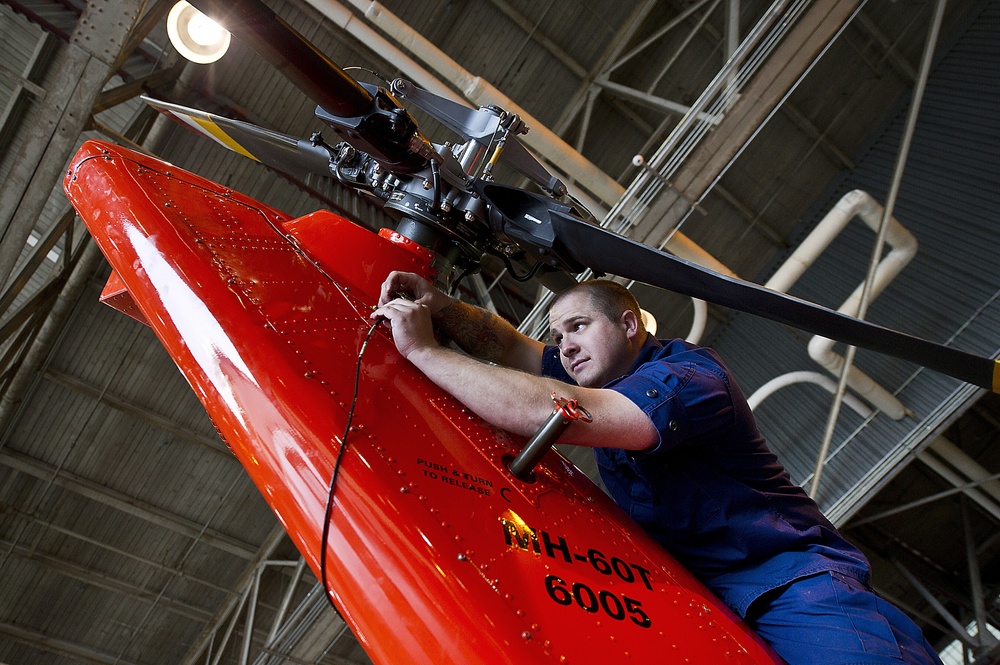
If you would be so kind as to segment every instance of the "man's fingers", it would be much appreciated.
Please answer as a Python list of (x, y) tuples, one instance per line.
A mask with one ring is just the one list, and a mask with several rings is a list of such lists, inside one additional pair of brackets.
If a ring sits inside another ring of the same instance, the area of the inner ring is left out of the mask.
[(421, 276), (410, 272), (391, 271), (382, 285), (379, 296), (378, 306), (381, 307), (400, 297), (432, 308), (432, 314), (440, 309), (450, 300)]
[(373, 319), (385, 318), (390, 320), (397, 317), (401, 314), (414, 311), (419, 308), (425, 308), (427, 306), (409, 299), (401, 297), (395, 297), (387, 302), (378, 306), (369, 317)]
[(382, 307), (393, 299), (396, 288), (394, 284), (393, 274), (392, 273), (382, 285), (379, 297), (379, 307)]
[(415, 288), (411, 278), (420, 279), (415, 275), (396, 271), (392, 271), (388, 276), (382, 285), (379, 300), (379, 307), (396, 298), (401, 292), (410, 292)]
[(393, 294), (397, 288), (396, 283), (399, 273), (393, 270), (384, 281), (381, 286), (379, 298), (379, 307), (381, 307), (393, 299)]
[(435, 343), (430, 315), (428, 307), (412, 300), (401, 298), (396, 298), (377, 308), (370, 314), (370, 318), (377, 321), (381, 320), (391, 331), (393, 341), (397, 349), (404, 357), (408, 357), (412, 351)]

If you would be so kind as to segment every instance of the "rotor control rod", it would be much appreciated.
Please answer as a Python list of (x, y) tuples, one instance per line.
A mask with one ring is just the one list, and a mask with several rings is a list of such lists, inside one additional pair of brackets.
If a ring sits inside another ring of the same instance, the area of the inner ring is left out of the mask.
[(339, 117), (356, 117), (369, 113), (373, 104), (373, 96), (268, 7), (257, 0), (193, 0), (191, 4), (227, 29), (280, 71), (326, 111)]
[(552, 393), (552, 398), (555, 405), (555, 409), (521, 451), (510, 463), (509, 469), (514, 476), (520, 480), (527, 482), (533, 481), (532, 470), (571, 423), (578, 420), (587, 423), (591, 422), (592, 418), (589, 412), (578, 404), (576, 400), (569, 400)]

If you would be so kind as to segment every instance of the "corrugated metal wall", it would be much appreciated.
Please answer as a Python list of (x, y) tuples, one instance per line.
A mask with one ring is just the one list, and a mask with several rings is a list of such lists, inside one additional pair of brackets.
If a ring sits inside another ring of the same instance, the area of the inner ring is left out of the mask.
[[(992, 356), (1000, 349), (1000, 278), (995, 264), (1000, 245), (1000, 109), (997, 104), (1000, 81), (1000, 4), (984, 2), (953, 43), (940, 45), (924, 99), (894, 216), (920, 240), (919, 253), (895, 282), (869, 308), (868, 320), (970, 351)], [(820, 503), (835, 521), (844, 521), (868, 494), (951, 418), (975, 399), (976, 390), (942, 375), (861, 350), (855, 364), (897, 395), (915, 415), (897, 422), (878, 414), (868, 422), (849, 410), (842, 410), (820, 489)], [(751, 316), (737, 315), (709, 341), (730, 363), (747, 395), (768, 380), (787, 371), (819, 368), (805, 353), (806, 335)], [(796, 481), (805, 484), (811, 477), (832, 399), (828, 393), (810, 384), (784, 388), (757, 409), (758, 423)], [(792, 290), (792, 294), (836, 308), (864, 278), (875, 235), (858, 221), (844, 232)], [(804, 220), (792, 245), (796, 245), (845, 193), (859, 187), (885, 202), (909, 104), (899, 110), (855, 157), (856, 169), (831, 185), (829, 193)]]

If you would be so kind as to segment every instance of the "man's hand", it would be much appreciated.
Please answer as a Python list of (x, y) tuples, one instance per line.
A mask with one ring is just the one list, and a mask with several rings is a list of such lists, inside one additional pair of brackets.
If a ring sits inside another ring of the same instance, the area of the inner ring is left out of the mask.
[(393, 340), (400, 354), (407, 358), (413, 353), (421, 349), (434, 348), (439, 346), (434, 334), (430, 309), (427, 305), (401, 297), (393, 299), (377, 308), (371, 315), (372, 320), (382, 319), (387, 321), (392, 332)]
[(431, 315), (436, 314), (452, 303), (452, 299), (421, 277), (413, 273), (393, 271), (388, 276), (382, 285), (378, 305), (379, 309), (404, 294), (412, 296), (413, 302), (428, 307)]
[[(389, 319), (392, 325), (394, 338), (401, 353), (412, 361), (408, 354), (412, 352), (410, 331), (415, 329), (412, 322), (406, 322), (406, 329), (397, 333), (396, 321), (384, 309), (401, 296), (413, 304), (424, 307), (439, 332), (465, 352), (479, 359), (535, 374), (540, 374), (544, 344), (520, 333), (508, 322), (501, 317), (488, 311), (447, 295), (416, 274), (393, 271), (382, 284), (376, 315)], [(420, 332), (419, 340), (427, 339), (425, 332)], [(393, 315), (404, 316), (400, 310)]]

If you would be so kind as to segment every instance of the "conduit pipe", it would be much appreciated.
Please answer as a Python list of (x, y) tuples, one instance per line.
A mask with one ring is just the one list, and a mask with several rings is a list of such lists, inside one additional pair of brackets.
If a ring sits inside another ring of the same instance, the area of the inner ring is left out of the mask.
[[(469, 72), (379, 3), (368, 0), (348, 0), (371, 23), (461, 91), (467, 100), (476, 106), (495, 104), (509, 112), (518, 114), (531, 129), (521, 140), (548, 162), (555, 165), (572, 180), (606, 203), (613, 205), (623, 196), (625, 188), (583, 156), (538, 120), (484, 79)], [(420, 86), (434, 93), (458, 101), (458, 97), (433, 74), (406, 54), (397, 46), (354, 17), (350, 10), (334, 0), (305, 0), (308, 4), (332, 22), (367, 45)], [(666, 249), (677, 256), (722, 274), (736, 276), (725, 265), (678, 231), (666, 245)], [(574, 191), (574, 196), (584, 199)]]
[[(884, 212), (883, 207), (863, 190), (853, 190), (845, 194), (768, 282), (764, 286), (785, 293), (817, 259), (854, 217), (858, 217), (877, 233)], [(915, 255), (918, 245), (916, 238), (895, 219), (891, 217), (886, 237), (891, 249), (880, 262), (876, 270), (870, 296), (872, 300), (883, 291)], [(870, 403), (896, 421), (910, 413), (901, 402), (867, 375), (852, 365), (848, 379), (848, 385)], [(808, 345), (809, 356), (836, 376), (843, 370), (844, 357), (832, 351), (835, 341), (815, 335)], [(864, 286), (862, 282), (837, 311), (853, 316), (858, 314)]]
[(987, 495), (978, 490), (976, 481), (968, 481), (938, 458), (921, 451), (917, 458), (921, 462), (944, 480), (977, 504), (996, 519), (1000, 521), (1000, 506)]
[[(879, 259), (883, 252), (916, 125), (920, 107), (923, 99), (940, 28), (942, 24), (946, 0), (937, 0), (934, 13), (921, 59), (920, 73), (914, 89), (905, 127), (894, 167), (883, 216), (879, 225), (867, 270), (857, 316), (864, 320), (871, 298)], [(817, 495), (820, 481), (834, 433), (842, 397), (846, 390), (857, 347), (851, 344), (847, 350), (838, 384), (838, 391), (831, 408), (817, 460), (809, 494), (814, 499)]]
[(947, 438), (940, 436), (932, 441), (925, 450), (917, 454), (918, 458), (924, 460), (932, 452), (964, 477), (962, 484), (969, 482), (977, 483), (980, 490), (990, 496), (996, 504), (1000, 507), (1000, 480), (992, 479), (990, 471), (984, 467)]
[(706, 301), (692, 297), (693, 313), (693, 319), (691, 328), (685, 338), (686, 341), (693, 344), (699, 344), (707, 324), (707, 306)]
[[(754, 392), (747, 400), (751, 410), (755, 410), (763, 401), (779, 389), (798, 383), (810, 383), (820, 386), (832, 394), (836, 392), (837, 384), (831, 377), (817, 372), (807, 371), (795, 371), (778, 376), (768, 381)], [(843, 401), (863, 418), (867, 418), (873, 414), (872, 409), (854, 395), (845, 394)]]

